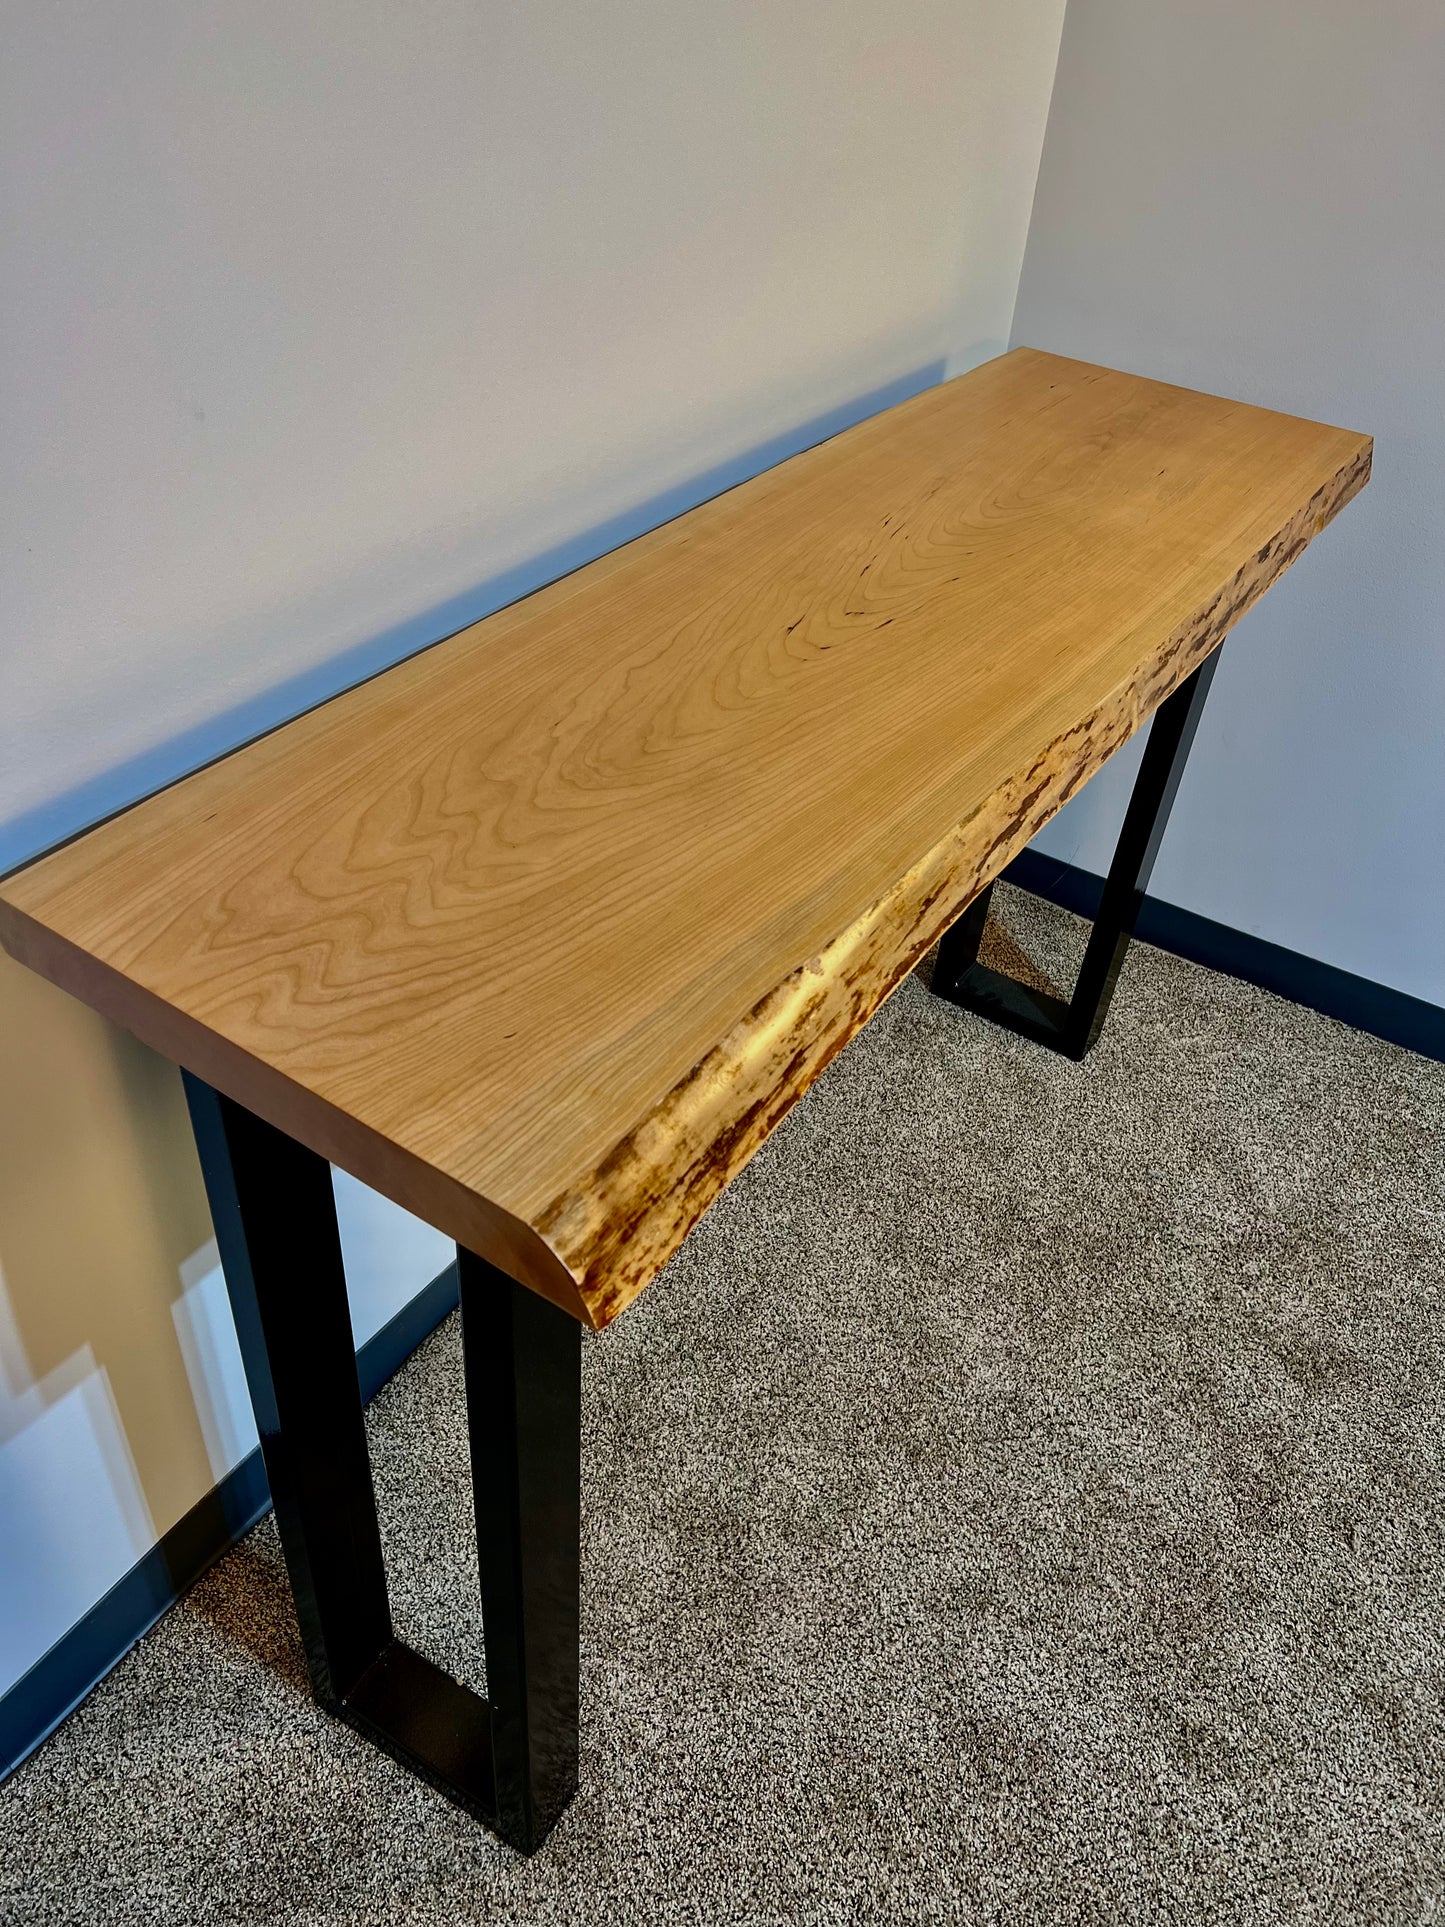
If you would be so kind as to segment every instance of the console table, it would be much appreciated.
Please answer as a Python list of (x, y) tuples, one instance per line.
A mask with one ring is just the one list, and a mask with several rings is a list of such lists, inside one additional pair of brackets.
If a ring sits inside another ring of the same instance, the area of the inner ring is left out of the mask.
[[(14, 955), (181, 1064), (316, 1697), (525, 1851), (541, 1842), (575, 1788), (577, 1767), (580, 1334), (622, 1313), (819, 1072), (940, 937), (939, 994), (1078, 1058), (1097, 1036), (1222, 637), (1369, 477), (1369, 437), (1021, 348), (855, 427), (373, 678), (76, 838), (0, 883), (0, 937)], [(339, 1165), (457, 1240), (488, 1690), (484, 1701), (393, 1636), (328, 1164)], [(1146, 754), (1077, 990), (1068, 1002), (1026, 990), (976, 960), (991, 881), (1097, 768), (1152, 716)]]

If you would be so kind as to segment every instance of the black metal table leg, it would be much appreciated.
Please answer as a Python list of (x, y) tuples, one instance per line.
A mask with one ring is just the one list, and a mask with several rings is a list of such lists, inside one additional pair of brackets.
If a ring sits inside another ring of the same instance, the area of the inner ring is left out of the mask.
[(580, 1491), (580, 1325), (470, 1252), (459, 1251), (469, 1423), (489, 1695), (485, 1700), (396, 1638), (392, 1630), (330, 1171), (325, 1160), (187, 1073), (186, 1091), (316, 1699), (524, 1853), (539, 1846), (576, 1788)]
[(543, 1839), (576, 1790), (578, 1758), (580, 1506), (580, 1327), (572, 1318), (477, 1256), (459, 1248), (458, 1256), (470, 1441), (499, 1831), (511, 1841)]
[(1078, 1061), (1083, 1058), (1101, 1033), (1220, 653), (1217, 648), (1157, 709), (1074, 991), (1067, 1000), (1031, 988), (977, 961), (993, 885), (978, 895), (944, 936), (936, 959), (932, 988), (940, 997)]

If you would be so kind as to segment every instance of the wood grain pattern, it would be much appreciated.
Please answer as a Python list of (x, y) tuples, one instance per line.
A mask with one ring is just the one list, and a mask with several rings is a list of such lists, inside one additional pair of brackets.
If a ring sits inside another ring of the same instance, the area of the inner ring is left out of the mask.
[(1021, 349), (832, 440), (420, 655), (116, 818), (0, 884), (0, 937), (14, 954), (380, 1190), (599, 1328), (645, 1287), (718, 1191), (964, 905), (1148, 716), (1369, 476), (1368, 437)]

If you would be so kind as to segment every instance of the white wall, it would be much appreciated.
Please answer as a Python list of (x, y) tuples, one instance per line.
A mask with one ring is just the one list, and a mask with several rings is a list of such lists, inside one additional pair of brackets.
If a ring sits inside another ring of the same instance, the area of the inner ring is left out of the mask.
[(6, 349), (4, 704), (0, 716), (0, 822), (11, 822), (343, 653), (432, 640), (431, 610), (456, 625), (506, 572), (775, 435), (950, 354), (974, 360), (1001, 349), (1009, 327), (1063, 0), (683, 0), (536, 0), (527, 5), (391, 0), (23, 5), (8, 23), (0, 132), (13, 229), (6, 285), (24, 292)]
[[(1070, 0), (1014, 327), (1013, 339), (1372, 432), (1377, 444), (1372, 485), (1244, 622), (1227, 648), (1151, 885), (1162, 898), (1437, 1004), (1445, 1004), (1445, 9), (1432, 0)], [(1038, 847), (1097, 871), (1106, 869), (1133, 761), (1122, 758), (1044, 832)]]
[[(0, 451), (0, 868), (224, 748), (889, 398), (1002, 349), (1009, 327), (1057, 46), (1063, 0), (415, 0), (137, 0), (125, 7), (18, 1), (0, 20), (6, 311)], [(0, 1166), (0, 1516), (12, 1594), (0, 1604), (0, 1689), (42, 1651), (244, 1448), (249, 1434), (175, 1077), (135, 1045), (8, 964), (0, 969)], [(360, 1336), (425, 1280), (442, 1257), (431, 1235), (353, 1189), (342, 1199)]]

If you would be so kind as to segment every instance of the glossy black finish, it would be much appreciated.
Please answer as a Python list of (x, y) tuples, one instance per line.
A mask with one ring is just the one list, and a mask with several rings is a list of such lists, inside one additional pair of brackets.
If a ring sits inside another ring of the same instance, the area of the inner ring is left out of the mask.
[(337, 1711), (392, 1635), (331, 1174), (325, 1160), (187, 1073), (186, 1092), (314, 1692), (327, 1709)]
[(943, 938), (936, 961), (932, 987), (939, 996), (1074, 1059), (1081, 1060), (1100, 1036), (1220, 653), (1217, 649), (1159, 707), (1151, 724), (1145, 750), (1073, 995), (1068, 1001), (1029, 988), (977, 961), (992, 887), (978, 896)]
[(489, 1699), (483, 1699), (393, 1636), (330, 1171), (326, 1161), (187, 1073), (186, 1090), (313, 1687), (319, 1702), (526, 1853), (540, 1845), (576, 1787), (580, 1512), (580, 1325), (471, 1254), (458, 1252)]
[(473, 1486), (498, 1802), (497, 1829), (512, 1844), (540, 1842), (576, 1790), (578, 1766), (581, 1326), (566, 1314), (477, 1256), (458, 1250)]
[[(338, 1711), (342, 1718), (452, 1801), (499, 1832), (490, 1703), (394, 1637), (380, 1651)], [(529, 1841), (503, 1836), (524, 1851), (540, 1843), (541, 1836)]]

